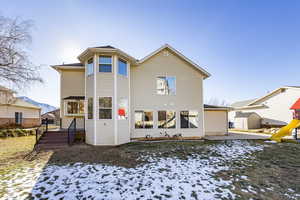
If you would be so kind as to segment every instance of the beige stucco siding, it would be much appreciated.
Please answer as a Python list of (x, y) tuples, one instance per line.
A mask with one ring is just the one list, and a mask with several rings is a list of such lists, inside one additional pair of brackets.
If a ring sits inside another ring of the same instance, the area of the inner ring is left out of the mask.
[(98, 64), (97, 63), (96, 72), (96, 112), (96, 125), (97, 129), (96, 134), (96, 145), (110, 145), (114, 144), (115, 140), (115, 129), (114, 120), (115, 120), (114, 116), (116, 111), (113, 106), (112, 111), (112, 119), (99, 119), (99, 97), (112, 97), (112, 101), (114, 102), (114, 73), (115, 69), (113, 69), (113, 73), (109, 73), (99, 72)]
[[(129, 105), (129, 77), (128, 77), (121, 75), (118, 74), (117, 77), (117, 111), (120, 102), (122, 98), (127, 100)], [(126, 119), (118, 119), (117, 126), (117, 132), (118, 142), (119, 144), (128, 143), (130, 140), (130, 131), (129, 124), (130, 118), (129, 113), (127, 113), (128, 118)], [(129, 106), (128, 104), (128, 108), (127, 112), (130, 112), (129, 111)], [(130, 73), (129, 71), (128, 74)]]
[(227, 111), (215, 111), (205, 110), (204, 115), (204, 121), (205, 135), (223, 135), (227, 134), (228, 130), (228, 124), (227, 115)]
[[(85, 80), (84, 71), (82, 70), (62, 70), (61, 73), (61, 103), (60, 107), (61, 107), (62, 128), (67, 128), (74, 117), (65, 116), (65, 107), (63, 99), (66, 97), (71, 96), (84, 96), (85, 86)], [(77, 120), (77, 127), (79, 128), (83, 128), (84, 123), (83, 121), (83, 117), (82, 117)]]
[(86, 76), (86, 86), (85, 105), (86, 103), (85, 108), (86, 116), (85, 120), (86, 138), (86, 143), (91, 144), (95, 144), (94, 137), (94, 118), (92, 119), (88, 119), (87, 112), (87, 106), (88, 98), (93, 97), (94, 95), (94, 75), (88, 75), (90, 76)]
[(40, 110), (38, 109), (34, 109), (26, 108), (15, 106), (0, 106), (0, 118), (15, 118), (15, 112), (22, 112), (23, 119), (24, 118), (40, 118)]
[[(172, 135), (179, 133), (186, 137), (194, 136), (197, 137), (204, 137), (203, 124), (203, 96), (202, 86), (203, 76), (193, 67), (172, 53), (159, 52), (159, 53), (138, 66), (131, 67), (131, 117), (132, 115), (131, 124), (131, 137), (135, 138), (138, 137), (144, 137), (148, 134), (152, 135), (153, 137), (160, 136), (160, 129), (157, 129), (157, 111), (162, 110), (170, 110), (176, 112), (176, 129), (168, 129), (168, 133)], [(176, 76), (176, 95), (172, 95), (164, 96), (156, 94), (156, 80), (157, 76)], [(134, 110), (149, 110), (153, 111), (154, 123), (154, 129), (134, 129)], [(194, 129), (180, 129), (180, 120), (179, 113), (184, 110), (194, 110), (199, 112), (198, 119), (199, 128)]]
[(22, 114), (22, 122), (21, 126), (24, 127), (32, 127), (39, 126), (41, 122), (40, 117), (40, 110), (38, 109), (27, 108), (23, 107), (15, 106), (9, 105), (11, 106), (4, 105), (0, 105), (0, 126), (4, 126), (10, 124), (15, 124), (15, 112), (21, 112)]

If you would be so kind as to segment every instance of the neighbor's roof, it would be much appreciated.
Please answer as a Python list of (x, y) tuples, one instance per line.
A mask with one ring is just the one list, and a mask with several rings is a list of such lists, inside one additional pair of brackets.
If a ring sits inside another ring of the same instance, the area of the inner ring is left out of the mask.
[(236, 102), (230, 105), (235, 108), (252, 107), (263, 106), (263, 104), (256, 104), (259, 102), (263, 100), (268, 98), (274, 94), (278, 92), (282, 92), (286, 90), (287, 89), (300, 89), (300, 86), (285, 86), (278, 88), (259, 98), (248, 100)]
[(236, 112), (235, 118), (247, 118), (254, 114), (259, 115), (257, 113), (253, 112)]
[(204, 104), (204, 109), (207, 110), (222, 110), (227, 111), (231, 109), (230, 107), (222, 106), (218, 106), (212, 105)]
[(3, 91), (14, 92), (12, 93), (16, 92), (12, 90), (3, 86), (0, 86), (0, 91)]
[(293, 106), (289, 109), (294, 110), (300, 109), (300, 97), (293, 105)]
[(35, 109), (41, 109), (41, 108), (36, 106), (21, 99), (17, 97), (18, 98), (15, 98), (13, 102), (8, 104), (4, 104), (2, 105), (12, 106), (21, 107)]
[(249, 103), (253, 102), (255, 99), (248, 99), (250, 100), (239, 101), (232, 104), (231, 103), (231, 107), (243, 107), (249, 105)]

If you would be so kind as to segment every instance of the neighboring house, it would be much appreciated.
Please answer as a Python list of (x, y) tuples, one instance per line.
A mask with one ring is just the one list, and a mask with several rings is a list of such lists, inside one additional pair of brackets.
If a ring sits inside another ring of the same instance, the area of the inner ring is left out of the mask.
[(41, 116), (43, 123), (46, 119), (48, 120), (48, 124), (51, 124), (60, 125), (60, 109), (58, 109), (48, 112), (45, 113), (41, 115)]
[(227, 108), (221, 108), (217, 107), (204, 109), (203, 100), (203, 81), (210, 76), (208, 72), (187, 58), (169, 45), (165, 45), (139, 61), (119, 49), (109, 46), (104, 46), (88, 48), (78, 56), (80, 63), (57, 65), (51, 66), (60, 73), (60, 102), (60, 114), (62, 121), (62, 128), (68, 128), (72, 120), (76, 117), (77, 128), (84, 128), (86, 132), (86, 143), (96, 145), (116, 145), (129, 142), (133, 138), (137, 138), (149, 136), (156, 137), (164, 136), (165, 132), (171, 136), (179, 133), (184, 137), (202, 138), (207, 134), (227, 134)]
[(40, 114), (41, 108), (37, 107), (18, 98), (14, 97), (14, 91), (11, 90), (4, 87), (0, 86), (0, 127), (9, 127), (13, 126), (26, 127), (24, 128), (38, 126), (40, 123)]
[[(233, 109), (229, 114), (229, 120), (234, 123), (234, 128), (242, 128), (246, 129), (264, 127), (277, 127), (284, 126), (292, 120), (293, 116), (293, 112), (289, 109), (293, 104), (300, 96), (300, 86), (285, 86), (287, 87), (282, 87), (275, 90), (260, 98), (243, 101), (237, 102), (231, 105)], [(249, 115), (247, 119), (251, 126), (242, 125), (241, 116), (245, 115)], [(253, 113), (256, 113), (255, 118), (253, 114)]]
[(234, 122), (234, 128), (239, 129), (246, 129), (244, 130), (251, 129), (256, 129), (261, 128), (261, 118), (257, 113), (253, 112), (236, 112)]

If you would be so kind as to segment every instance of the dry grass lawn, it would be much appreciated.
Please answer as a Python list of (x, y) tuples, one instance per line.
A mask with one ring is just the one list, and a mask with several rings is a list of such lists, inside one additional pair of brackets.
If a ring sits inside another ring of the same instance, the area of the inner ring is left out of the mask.
[(16, 137), (4, 139), (0, 139), (0, 163), (1, 161), (1, 160), (5, 160), (15, 156), (28, 153), (33, 149), (35, 142), (35, 136), (25, 136), (23, 137)]

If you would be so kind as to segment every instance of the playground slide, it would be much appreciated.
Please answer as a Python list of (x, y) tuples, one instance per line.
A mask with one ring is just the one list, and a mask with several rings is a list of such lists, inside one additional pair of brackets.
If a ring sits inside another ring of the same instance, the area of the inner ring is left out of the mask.
[(289, 124), (283, 127), (277, 132), (272, 135), (270, 139), (275, 141), (277, 142), (281, 142), (281, 138), (285, 137), (286, 136), (290, 135), (293, 130), (294, 129), (300, 127), (300, 120), (294, 119), (289, 123)]

